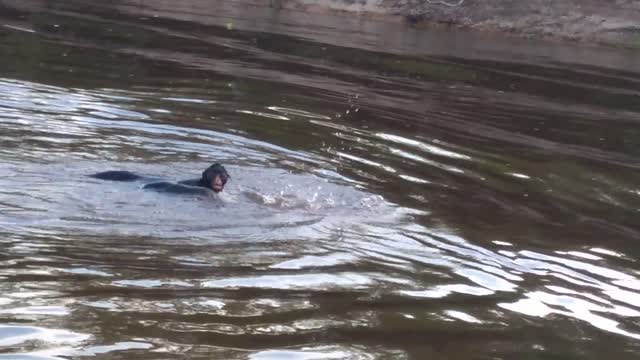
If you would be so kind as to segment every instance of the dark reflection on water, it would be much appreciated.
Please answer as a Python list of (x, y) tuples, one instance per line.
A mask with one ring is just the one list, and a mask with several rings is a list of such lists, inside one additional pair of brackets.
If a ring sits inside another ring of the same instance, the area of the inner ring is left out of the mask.
[[(634, 358), (640, 336), (640, 283), (637, 266), (640, 196), (639, 176), (640, 60), (637, 53), (605, 49), (577, 48), (468, 34), (431, 32), (357, 20), (273, 11), (223, 2), (156, 2), (152, 5), (121, 1), (100, 4), (0, 0), (0, 359), (124, 358), (327, 359), (381, 359)], [(195, 177), (212, 161), (224, 162), (233, 177), (224, 194), (207, 197), (180, 197), (143, 191), (137, 183), (105, 183), (84, 175), (115, 168), (176, 180)]]

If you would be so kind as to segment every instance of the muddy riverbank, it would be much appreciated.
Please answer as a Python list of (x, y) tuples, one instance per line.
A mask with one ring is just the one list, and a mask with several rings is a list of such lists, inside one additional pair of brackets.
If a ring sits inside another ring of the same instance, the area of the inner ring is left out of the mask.
[[(589, 0), (531, 0), (525, 1), (503, 0), (482, 1), (474, 0), (260, 0), (240, 0), (233, 3), (192, 1), (180, 4), (170, 0), (154, 0), (143, 3), (145, 8), (152, 12), (157, 9), (183, 11), (196, 16), (217, 16), (222, 9), (244, 9), (252, 13), (261, 13), (261, 8), (272, 15), (282, 10), (289, 10), (310, 16), (321, 14), (341, 15), (350, 18), (350, 22), (355, 18), (388, 22), (407, 23), (417, 27), (443, 27), (481, 32), (493, 32), (535, 39), (578, 41), (587, 44), (603, 44), (640, 49), (640, 0), (613, 0), (609, 1)], [(43, 1), (32, 1), (0, 0), (0, 5), (16, 9), (27, 9)], [(56, 8), (71, 3), (89, 9), (102, 6), (98, 2), (49, 1), (46, 6)], [(126, 7), (132, 6), (128, 2), (114, 1), (112, 5)]]
[(505, 0), (483, 1), (459, 0), (446, 1), (426, 0), (282, 0), (265, 0), (272, 6), (315, 12), (335, 12), (356, 13), (362, 16), (384, 17), (401, 21), (407, 21), (420, 26), (444, 25), (484, 31), (495, 31), (515, 34), (528, 37), (578, 40), (585, 42), (610, 44), (636, 48), (640, 47), (640, 2), (632, 0), (599, 1), (595, 0), (564, 0), (560, 1), (538, 0), (521, 1)]

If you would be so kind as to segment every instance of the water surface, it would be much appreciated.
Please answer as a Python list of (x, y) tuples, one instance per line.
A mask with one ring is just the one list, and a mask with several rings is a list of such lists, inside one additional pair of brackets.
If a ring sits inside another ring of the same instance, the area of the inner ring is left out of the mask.
[[(220, 2), (191, 1), (142, 3), (126, 0), (105, 4), (70, 1), (0, 1), (0, 359), (296, 359), (571, 359), (635, 359), (640, 333), (639, 225), (640, 195), (640, 54), (631, 51), (529, 41), (460, 32), (443, 32), (352, 18), (302, 14)], [(176, 196), (141, 190), (141, 184), (104, 182), (85, 175), (115, 168), (173, 181), (194, 177), (215, 160), (224, 163), (232, 177), (222, 195)]]

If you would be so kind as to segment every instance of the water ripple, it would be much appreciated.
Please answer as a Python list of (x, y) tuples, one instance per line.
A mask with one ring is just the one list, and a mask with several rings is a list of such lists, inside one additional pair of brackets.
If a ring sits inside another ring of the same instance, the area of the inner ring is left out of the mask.
[[(195, 0), (143, 6), (125, 0), (79, 9), (72, 1), (30, 16), (30, 9), (2, 12), (6, 23), (0, 48), (0, 216), (0, 358), (51, 359), (86, 357), (130, 358), (317, 359), (500, 358), (628, 358), (638, 351), (640, 296), (637, 259), (639, 193), (638, 186), (638, 62), (628, 51), (583, 49), (544, 45), (412, 29), (399, 33), (397, 25), (323, 16), (301, 17), (299, 12), (267, 12), (258, 6)], [(85, 175), (110, 169), (129, 170), (153, 179), (172, 181), (195, 178), (212, 162), (222, 162), (232, 176), (223, 193), (210, 196), (174, 196), (141, 189), (144, 182), (105, 182)]]

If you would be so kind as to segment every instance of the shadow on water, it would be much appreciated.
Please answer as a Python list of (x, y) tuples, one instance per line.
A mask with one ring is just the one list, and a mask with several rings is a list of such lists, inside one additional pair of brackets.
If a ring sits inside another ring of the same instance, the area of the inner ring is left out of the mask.
[[(351, 18), (301, 14), (227, 2), (148, 2), (1, 1), (0, 6), (0, 317), (0, 359), (125, 358), (325, 359), (490, 358), (632, 359), (638, 350), (640, 303), (637, 262), (639, 230), (640, 54), (627, 51), (541, 43), (458, 32), (436, 32)], [(177, 197), (143, 190), (140, 183), (107, 183), (85, 175), (114, 168), (170, 180), (192, 178), (213, 161), (223, 162), (233, 177), (222, 195)]]

